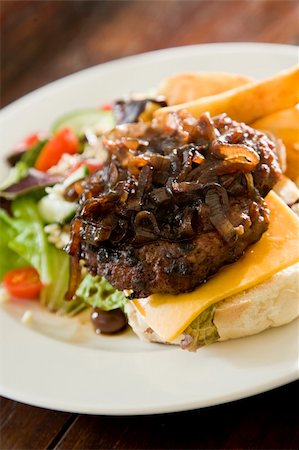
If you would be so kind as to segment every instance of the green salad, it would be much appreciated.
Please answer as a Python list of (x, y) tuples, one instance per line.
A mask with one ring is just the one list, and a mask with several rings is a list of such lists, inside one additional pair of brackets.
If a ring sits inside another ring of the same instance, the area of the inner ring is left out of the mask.
[(11, 167), (7, 177), (0, 185), (0, 231), (1, 235), (0, 248), (0, 279), (8, 295), (14, 299), (37, 299), (52, 312), (74, 316), (88, 307), (99, 308), (107, 312), (124, 306), (125, 298), (123, 293), (115, 290), (104, 278), (87, 274), (82, 268), (82, 280), (75, 297), (72, 301), (65, 300), (69, 279), (69, 255), (63, 250), (68, 241), (70, 223), (77, 209), (77, 202), (65, 198), (65, 192), (79, 180), (100, 169), (105, 159), (105, 153), (101, 145), (101, 134), (114, 126), (114, 118), (111, 110), (107, 107), (103, 109), (89, 109), (70, 113), (56, 120), (48, 134), (33, 133), (16, 146), (7, 159)]
[[(72, 228), (77, 219), (73, 220), (79, 207), (80, 190), (90, 175), (101, 170), (107, 157), (102, 141), (103, 133), (114, 128), (116, 123), (134, 122), (142, 114), (143, 118), (149, 118), (155, 108), (165, 106), (163, 101), (145, 100), (120, 101), (118, 105), (118, 113), (107, 105), (99, 109), (87, 109), (70, 113), (56, 120), (48, 134), (34, 133), (28, 136), (8, 155), (7, 160), (11, 167), (7, 177), (0, 185), (0, 231), (1, 235), (0, 250), (0, 279), (5, 295), (14, 300), (35, 299), (52, 312), (63, 315), (74, 316), (89, 308), (96, 332), (114, 333), (126, 328), (130, 305), (128, 301), (133, 294), (128, 291), (126, 296), (124, 292), (116, 290), (103, 276), (89, 274), (83, 260), (76, 260), (76, 284), (74, 288), (69, 247), (71, 243)], [(218, 340), (219, 336), (213, 322), (215, 308), (212, 307), (200, 315), (185, 331), (183, 344), (191, 350)], [(152, 108), (147, 108), (148, 101)]]

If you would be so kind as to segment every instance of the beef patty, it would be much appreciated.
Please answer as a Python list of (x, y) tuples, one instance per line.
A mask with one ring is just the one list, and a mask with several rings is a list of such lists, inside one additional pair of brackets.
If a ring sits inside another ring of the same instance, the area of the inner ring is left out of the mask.
[(275, 145), (266, 135), (247, 126), (233, 121), (225, 115), (211, 119), (207, 113), (197, 120), (185, 112), (158, 117), (150, 123), (142, 123), (121, 125), (105, 135), (103, 141), (109, 153), (107, 162), (102, 170), (81, 182), (80, 208), (72, 223), (72, 233), (68, 251), (77, 262), (83, 259), (88, 270), (93, 274), (103, 275), (116, 289), (133, 291), (132, 296), (145, 297), (153, 293), (180, 293), (192, 290), (218, 271), (223, 265), (236, 261), (248, 246), (259, 239), (268, 226), (268, 210), (263, 198), (278, 180), (281, 173), (277, 159)]

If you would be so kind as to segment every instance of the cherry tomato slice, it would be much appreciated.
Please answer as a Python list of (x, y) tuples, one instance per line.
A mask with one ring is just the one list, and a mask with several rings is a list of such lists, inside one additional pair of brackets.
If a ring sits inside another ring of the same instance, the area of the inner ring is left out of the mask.
[(37, 143), (40, 139), (39, 133), (35, 132), (27, 136), (13, 148), (16, 150), (18, 150), (22, 151), (31, 149), (33, 145)]
[(42, 284), (40, 280), (38, 272), (34, 268), (30, 267), (23, 267), (25, 268), (16, 269), (9, 272), (5, 275), (3, 282), (4, 286), (8, 292), (12, 297), (26, 299), (32, 299), (37, 298), (42, 288)]
[(84, 160), (86, 161), (80, 161), (75, 164), (71, 169), (69, 173), (71, 173), (70, 174), (74, 172), (79, 168), (83, 166), (84, 166), (88, 167), (89, 171), (91, 174), (102, 168), (103, 165), (100, 163), (90, 161)]
[(112, 104), (110, 103), (106, 103), (102, 104), (100, 109), (104, 111), (111, 111), (112, 109)]
[(30, 148), (31, 147), (36, 143), (39, 141), (39, 134), (35, 132), (27, 136), (24, 140), (24, 142), (26, 146), (26, 148)]
[(65, 153), (70, 154), (74, 154), (78, 152), (79, 148), (79, 143), (77, 138), (72, 129), (68, 128), (63, 128), (48, 141), (42, 149), (37, 159), (35, 164), (35, 168), (41, 171), (47, 171), (51, 167), (57, 164), (61, 157)]

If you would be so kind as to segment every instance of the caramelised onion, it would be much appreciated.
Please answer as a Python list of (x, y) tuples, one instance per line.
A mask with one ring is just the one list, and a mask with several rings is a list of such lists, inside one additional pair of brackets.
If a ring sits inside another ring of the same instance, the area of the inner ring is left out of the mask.
[[(189, 181), (188, 182), (195, 180), (193, 181), (198, 181), (199, 176), (203, 173), (203, 170), (201, 166), (197, 166), (188, 174), (185, 181)], [(204, 173), (206, 172), (205, 170)]]
[(140, 211), (143, 204), (143, 197), (146, 192), (150, 189), (152, 182), (152, 173), (153, 171), (151, 166), (145, 166), (141, 169), (138, 180), (138, 184), (133, 182), (130, 188), (128, 194), (126, 201), (125, 200), (126, 208), (130, 211)]
[(169, 172), (165, 171), (154, 171), (152, 181), (153, 181), (153, 185), (157, 185), (162, 186), (166, 185), (166, 184), (169, 179)]
[(79, 218), (88, 222), (81, 234), (82, 240), (96, 246), (98, 242), (107, 242), (107, 245), (122, 244), (137, 245), (158, 239), (165, 239), (173, 241), (192, 238), (198, 226), (202, 226), (201, 217), (206, 224), (210, 218), (204, 217), (208, 208), (198, 208), (205, 203), (209, 206), (211, 223), (228, 243), (237, 238), (238, 232), (228, 218), (229, 206), (228, 196), (233, 197), (246, 194), (245, 175), (248, 191), (253, 196), (258, 193), (258, 187), (253, 185), (252, 173), (260, 161), (255, 133), (243, 124), (234, 125), (231, 119), (221, 118), (210, 119), (209, 114), (204, 114), (199, 120), (192, 117), (186, 111), (179, 114), (171, 114), (164, 116), (159, 116), (150, 123), (124, 124), (105, 134), (102, 141), (110, 152), (108, 161), (100, 173), (82, 181), (81, 208), (78, 213)]
[(78, 256), (71, 256), (70, 261), (70, 274), (68, 290), (65, 295), (65, 300), (70, 300), (74, 299), (76, 292), (77, 289), (81, 281), (81, 270), (80, 261)]
[(186, 150), (183, 151), (183, 166), (181, 171), (177, 179), (179, 180), (177, 181), (184, 181), (189, 172), (192, 170), (192, 166), (194, 155), (194, 148), (188, 148), (188, 146), (185, 147), (187, 147)]
[(154, 154), (151, 155), (149, 159), (149, 163), (155, 170), (162, 171), (169, 171), (170, 165), (171, 165), (171, 161), (169, 157), (154, 153)]
[(72, 256), (79, 255), (81, 246), (80, 241), (80, 233), (82, 221), (79, 217), (75, 217), (72, 222), (71, 225), (70, 236), (71, 238), (68, 243), (66, 247), (66, 251)]
[(128, 183), (125, 181), (119, 181), (115, 187), (114, 190), (115, 194), (119, 197), (119, 202), (123, 204), (126, 202), (129, 196), (130, 187)]
[(233, 160), (233, 159), (228, 161), (224, 160), (217, 166), (216, 171), (217, 176), (219, 176), (229, 174), (234, 174), (240, 172), (246, 173), (247, 172), (251, 172), (253, 169), (252, 163), (248, 163), (243, 159), (237, 159)]
[(220, 136), (220, 134), (213, 121), (209, 113), (203, 113), (201, 117), (199, 122), (199, 126), (201, 130), (202, 136), (210, 141), (212, 141), (216, 139)]
[(204, 164), (198, 165), (190, 172), (186, 178), (186, 181), (196, 181), (197, 183), (204, 184), (212, 182), (217, 182), (217, 171), (219, 166), (222, 162), (216, 161), (218, 160), (212, 159), (214, 160), (207, 160)]
[(184, 239), (193, 237), (195, 233), (193, 227), (192, 223), (195, 210), (190, 207), (186, 207), (184, 211), (183, 216), (181, 220), (180, 226), (178, 228), (178, 235), (180, 238), (184, 238)]
[(228, 173), (232, 173), (238, 171), (249, 172), (255, 169), (259, 162), (260, 158), (256, 151), (246, 145), (238, 145), (223, 143), (218, 140), (211, 142), (210, 149), (211, 153), (218, 158), (225, 160), (219, 167), (218, 174)]
[(244, 173), (245, 178), (247, 183), (248, 194), (252, 197), (254, 196), (255, 192), (254, 182), (253, 177), (251, 173)]
[(205, 185), (206, 192), (208, 191), (206, 190), (212, 189), (217, 192), (221, 202), (223, 208), (225, 213), (227, 213), (229, 209), (229, 201), (227, 192), (225, 188), (218, 183), (216, 182), (210, 182)]
[(72, 220), (71, 229), (71, 239), (67, 245), (66, 250), (71, 256), (70, 261), (70, 274), (68, 290), (65, 296), (65, 300), (71, 300), (75, 295), (77, 289), (81, 280), (80, 254), (81, 248), (80, 235), (81, 223), (81, 219), (77, 218)]
[(122, 141), (123, 145), (129, 149), (127, 150), (131, 150), (135, 151), (138, 150), (139, 147), (142, 146), (146, 147), (148, 144), (148, 142), (140, 139), (134, 138), (123, 138)]
[(117, 225), (113, 230), (110, 236), (110, 240), (113, 245), (117, 244), (123, 241), (125, 238), (129, 230), (129, 225), (128, 221), (123, 218), (119, 218), (118, 221)]
[(194, 155), (192, 159), (192, 162), (197, 164), (201, 164), (205, 161), (205, 157), (200, 153), (196, 150)]
[(195, 181), (188, 181), (180, 182), (174, 181), (172, 184), (172, 191), (175, 193), (190, 193), (196, 191), (198, 191), (204, 189), (205, 185), (201, 183), (199, 183)]
[(148, 211), (141, 211), (136, 214), (133, 225), (135, 235), (134, 242), (138, 244), (140, 243), (152, 241), (157, 240), (161, 235), (160, 229), (159, 229), (156, 218), (152, 212)]
[(140, 200), (141, 201), (144, 194), (144, 193), (150, 189), (152, 182), (153, 169), (152, 167), (147, 165), (142, 168), (138, 179), (138, 184), (136, 193), (138, 200)]
[(139, 175), (139, 173), (141, 168), (148, 165), (149, 163), (149, 159), (144, 156), (135, 156), (128, 154), (128, 160), (127, 165), (128, 171), (130, 171), (137, 179)]
[(158, 238), (157, 234), (156, 234), (152, 231), (146, 228), (142, 227), (137, 227), (139, 228), (135, 229), (135, 235), (134, 242), (137, 244), (143, 244), (148, 242), (157, 240)]
[(171, 163), (170, 166), (170, 172), (172, 177), (176, 178), (179, 174), (181, 170), (182, 166), (182, 165), (181, 161), (176, 152), (173, 152), (170, 156)]
[(127, 167), (128, 171), (132, 173), (137, 179), (141, 168), (145, 166), (149, 166), (156, 171), (167, 172), (169, 171), (171, 165), (171, 161), (170, 157), (152, 153), (145, 153), (141, 156), (135, 156), (128, 154), (127, 163)]
[(85, 202), (81, 210), (81, 216), (84, 217), (88, 217), (91, 215), (98, 215), (106, 211), (114, 204), (119, 200), (119, 196), (114, 192), (110, 192), (107, 196), (103, 196), (96, 198), (93, 197), (85, 201)]
[(111, 163), (110, 168), (110, 176), (109, 180), (111, 187), (115, 186), (119, 178), (119, 173), (118, 168), (117, 168), (115, 163)]
[(260, 160), (259, 155), (253, 149), (246, 145), (240, 145), (225, 143), (216, 140), (211, 143), (210, 149), (213, 154), (218, 157), (222, 159), (226, 159), (245, 158), (245, 160), (254, 164), (258, 164)]
[[(211, 186), (207, 189), (205, 196), (205, 202), (209, 207), (210, 217), (210, 221), (220, 234), (227, 243), (232, 243), (236, 240), (238, 235), (234, 227), (228, 218), (224, 210), (223, 199), (227, 198), (227, 194), (224, 188), (219, 185), (219, 187)], [(218, 193), (221, 189), (222, 194)]]
[(149, 198), (158, 206), (159, 205), (163, 205), (167, 204), (172, 201), (173, 197), (171, 191), (166, 187), (160, 187), (162, 188), (158, 188), (151, 190), (153, 191), (149, 194)]
[(99, 222), (92, 222), (85, 220), (81, 221), (84, 228), (84, 241), (91, 245), (97, 246), (102, 242), (109, 239), (112, 232), (113, 228), (116, 224), (116, 222), (113, 216), (109, 215), (103, 219)]
[(140, 211), (142, 206), (140, 199), (135, 196), (137, 195), (133, 196), (131, 195), (126, 202), (126, 207), (129, 212), (136, 211)]
[(149, 223), (151, 227), (156, 235), (160, 235), (160, 230), (158, 226), (156, 218), (152, 212), (148, 211), (141, 211), (136, 214), (134, 221), (134, 228), (136, 229), (139, 227), (144, 228), (144, 224), (142, 227), (142, 223), (146, 223), (145, 222)]
[(106, 149), (112, 153), (117, 154), (119, 153), (120, 149), (126, 149), (127, 152), (130, 146), (136, 147), (136, 140), (138, 144), (137, 149), (139, 145), (143, 147), (147, 145), (147, 140), (143, 138), (146, 132), (149, 127), (147, 123), (132, 123), (130, 124), (125, 124), (119, 125), (112, 130), (105, 133), (102, 138), (103, 144), (106, 148)]

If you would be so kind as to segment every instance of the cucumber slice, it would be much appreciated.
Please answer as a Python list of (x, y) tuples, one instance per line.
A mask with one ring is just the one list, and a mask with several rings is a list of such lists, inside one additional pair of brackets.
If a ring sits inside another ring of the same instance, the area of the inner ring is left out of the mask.
[(41, 216), (45, 223), (49, 224), (50, 223), (55, 223), (64, 224), (68, 222), (72, 219), (75, 214), (77, 206), (76, 203), (69, 202), (63, 199), (57, 198), (51, 195), (47, 195), (41, 199), (38, 203), (38, 209)]
[(75, 182), (86, 177), (90, 174), (89, 168), (86, 166), (83, 165), (80, 167), (68, 177), (65, 179), (63, 183), (64, 187), (68, 187), (69, 186)]
[(61, 129), (67, 127), (71, 128), (74, 132), (79, 137), (83, 135), (86, 128), (96, 128), (98, 127), (102, 129), (109, 130), (115, 126), (115, 120), (112, 111), (105, 111), (98, 109), (86, 109), (84, 110), (80, 110), (69, 113), (61, 117), (55, 121), (52, 127), (52, 132), (57, 133)]

